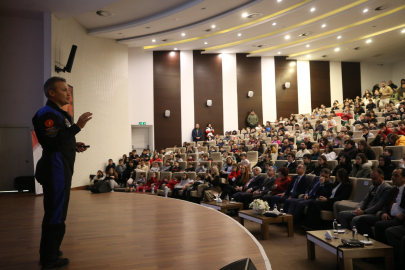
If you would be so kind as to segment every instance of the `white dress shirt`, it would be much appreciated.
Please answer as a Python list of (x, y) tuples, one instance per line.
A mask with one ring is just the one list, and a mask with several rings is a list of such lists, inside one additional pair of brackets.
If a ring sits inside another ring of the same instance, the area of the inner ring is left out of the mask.
[(330, 198), (334, 198), (336, 192), (339, 187), (340, 187), (341, 183), (339, 183), (332, 191), (332, 193), (330, 197)]
[(404, 190), (405, 184), (398, 188), (399, 190), (395, 203), (392, 205), (391, 212), (391, 216), (396, 216), (396, 215), (404, 212), (404, 209), (401, 207), (400, 206), (401, 201), (403, 192)]

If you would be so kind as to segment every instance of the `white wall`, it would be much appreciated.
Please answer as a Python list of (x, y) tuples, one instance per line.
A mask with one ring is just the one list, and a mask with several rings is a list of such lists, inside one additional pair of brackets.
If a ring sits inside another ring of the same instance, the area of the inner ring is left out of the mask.
[(361, 74), (361, 91), (362, 95), (364, 94), (366, 89), (372, 91), (373, 86), (378, 83), (379, 84), (383, 81), (387, 82), (392, 79), (392, 65), (390, 64), (385, 64), (382, 66), (380, 66), (375, 63), (360, 62)]
[(193, 62), (193, 51), (181, 51), (180, 54), (181, 91), (181, 126), (182, 142), (191, 142), (192, 140), (191, 132), (194, 128), (195, 124), (194, 105), (194, 95)]
[(263, 122), (270, 121), (274, 121), (277, 117), (276, 91), (275, 90), (275, 66), (274, 57), (262, 57), (261, 65), (262, 77), (262, 98), (263, 118)]
[(392, 77), (393, 83), (400, 87), (400, 85), (401, 79), (405, 79), (405, 60), (404, 60), (392, 64)]
[(44, 34), (43, 24), (43, 20), (37, 20), (0, 16), (0, 32), (2, 36), (0, 44), (0, 85), (1, 83), (0, 98), (0, 126), (15, 127), (28, 127), (33, 128), (31, 120), (35, 113), (43, 106), (44, 60), (44, 42), (43, 38)]
[(116, 161), (131, 150), (131, 129), (129, 120), (128, 97), (128, 47), (117, 44), (115, 40), (106, 39), (88, 36), (86, 30), (73, 19), (59, 20), (52, 15), (52, 64), (56, 61), (66, 63), (72, 44), (77, 45), (78, 47), (72, 70), (72, 73), (58, 74), (53, 72), (54, 76), (58, 75), (66, 78), (68, 83), (74, 87), (73, 97), (74, 103), (74, 117), (75, 121), (83, 113), (89, 111), (93, 113), (93, 118), (76, 137), (77, 141), (91, 145), (90, 149), (85, 153), (77, 155), (74, 174), (72, 183), (72, 187), (87, 185), (89, 181), (89, 175), (106, 166), (108, 157)]
[(341, 62), (335, 62), (331, 61), (330, 64), (330, 84), (331, 102), (331, 106), (335, 100), (338, 100), (339, 102), (343, 102), (343, 96), (342, 77)]
[(309, 61), (297, 61), (296, 68), (297, 68), (297, 72), (298, 94), (298, 108), (299, 114), (311, 113), (311, 107), (312, 109), (311, 102), (311, 93), (310, 74), (310, 70)]
[(234, 105), (238, 105), (237, 90), (237, 79), (236, 58), (236, 54), (232, 53), (233, 54), (222, 54), (222, 70), (223, 94), (223, 120), (224, 118), (223, 129), (224, 131), (235, 130), (239, 130), (238, 123), (238, 107)]

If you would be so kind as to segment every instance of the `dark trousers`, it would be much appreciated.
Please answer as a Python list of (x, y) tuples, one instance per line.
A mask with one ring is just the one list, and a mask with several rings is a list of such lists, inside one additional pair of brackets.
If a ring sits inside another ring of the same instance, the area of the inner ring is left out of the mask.
[(191, 187), (191, 188), (183, 190), (182, 197), (184, 200), (188, 200), (189, 201), (191, 196), (191, 192), (197, 189), (193, 188), (195, 187)]
[(222, 192), (220, 196), (221, 199), (225, 199), (228, 194), (229, 197), (233, 197), (231, 196), (236, 193), (236, 191), (235, 187), (234, 187), (230, 185), (226, 185), (223, 189), (222, 187)]
[(393, 247), (395, 260), (396, 269), (400, 270), (401, 269), (405, 269), (405, 225), (401, 225), (397, 226), (391, 227), (385, 230), (385, 236), (389, 245)]
[[(181, 188), (174, 188), (172, 191), (171, 197), (174, 198), (179, 198), (179, 191), (183, 189)], [(185, 191), (184, 189), (183, 194)]]
[(309, 199), (305, 200), (302, 198), (297, 199), (293, 198), (286, 200), (283, 208), (284, 212), (293, 215), (293, 222), (297, 222), (303, 219), (304, 215), (304, 212), (305, 208), (315, 199)]
[(244, 192), (238, 192), (236, 193), (232, 196), (236, 202), (243, 202), (243, 197), (246, 192), (242, 191)]
[(371, 237), (375, 237), (374, 236), (372, 229), (371, 229), (376, 223), (377, 222), (381, 220), (381, 217), (380, 217), (376, 215), (363, 215), (359, 217), (357, 221), (357, 227), (356, 227), (359, 234), (367, 234)]
[(65, 223), (70, 196), (71, 180), (71, 176), (65, 174), (65, 177), (57, 177), (43, 184), (44, 210), (44, 215), (42, 225), (42, 233), (40, 247), (40, 260), (44, 263), (53, 262), (57, 260), (61, 244), (65, 235), (66, 227)]
[(380, 242), (385, 243), (387, 244), (387, 240), (385, 236), (385, 232), (388, 228), (401, 225), (404, 224), (404, 220), (400, 221), (396, 219), (394, 218), (396, 217), (391, 217), (391, 220), (381, 221), (376, 222), (375, 225), (375, 239)]
[(270, 209), (272, 210), (274, 209), (274, 205), (280, 203), (284, 203), (288, 198), (288, 196), (282, 196), (284, 197), (279, 196), (275, 195), (277, 196), (273, 196), (270, 198), (269, 205)]
[(333, 211), (333, 203), (318, 201), (313, 200), (309, 203), (307, 211), (305, 218), (305, 221), (304, 225), (309, 228), (314, 229), (314, 230), (319, 229), (321, 221), (320, 212), (322, 211), (320, 210)]

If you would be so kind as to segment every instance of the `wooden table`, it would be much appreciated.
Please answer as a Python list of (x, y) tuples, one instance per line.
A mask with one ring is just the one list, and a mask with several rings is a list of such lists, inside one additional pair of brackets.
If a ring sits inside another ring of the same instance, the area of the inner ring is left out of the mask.
[[(392, 247), (379, 242), (373, 239), (372, 238), (373, 244), (371, 245), (365, 245), (364, 247), (354, 248), (339, 248), (339, 256), (343, 264), (343, 270), (353, 270), (353, 265), (352, 260), (358, 258), (385, 257), (386, 270), (394, 269), (394, 262), (393, 249)], [(330, 240), (326, 239), (324, 235), (326, 231), (323, 230), (319, 231), (307, 231), (307, 244), (308, 258), (311, 260), (315, 260), (315, 244), (316, 244), (325, 249), (336, 255), (337, 253), (337, 246), (342, 245), (341, 238), (350, 239), (352, 236), (352, 232), (349, 230), (345, 230), (348, 234), (339, 234), (339, 239), (334, 239)], [(359, 240), (363, 240), (363, 236), (359, 235)]]
[(244, 210), (239, 212), (239, 216), (241, 219), (241, 224), (244, 225), (244, 219), (247, 219), (254, 222), (261, 224), (261, 228), (262, 238), (264, 240), (268, 240), (269, 238), (269, 224), (287, 222), (288, 227), (287, 231), (288, 235), (288, 237), (293, 237), (294, 235), (293, 224), (293, 219), (292, 215), (288, 214), (276, 217), (267, 217), (263, 215), (256, 214), (254, 210)]
[(221, 212), (226, 214), (227, 210), (234, 209), (239, 210), (243, 210), (243, 203), (239, 202), (230, 203), (229, 201), (224, 200), (220, 203), (216, 202), (218, 201), (207, 202), (203, 202), (205, 201), (200, 202), (200, 205), (218, 210)]

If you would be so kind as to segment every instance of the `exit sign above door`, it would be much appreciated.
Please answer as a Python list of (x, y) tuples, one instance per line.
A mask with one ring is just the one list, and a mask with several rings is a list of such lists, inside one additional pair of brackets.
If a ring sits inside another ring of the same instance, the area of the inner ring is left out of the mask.
[(146, 122), (139, 122), (139, 125), (146, 125)]

